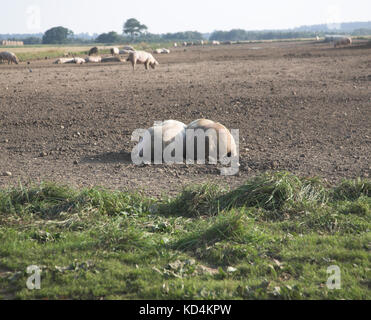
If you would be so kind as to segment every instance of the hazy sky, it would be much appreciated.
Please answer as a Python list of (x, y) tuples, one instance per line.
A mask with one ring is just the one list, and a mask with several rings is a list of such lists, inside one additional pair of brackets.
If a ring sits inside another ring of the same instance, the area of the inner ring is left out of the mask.
[(305, 25), (326, 23), (360, 21), (371, 21), (371, 0), (130, 0), (17, 0), (11, 1), (1, 0), (0, 13), (0, 34), (9, 33), (32, 33), (43, 32), (52, 27), (61, 25), (70, 29), (76, 33), (86, 32), (93, 33), (101, 33), (111, 31), (122, 32), (122, 25), (126, 19), (134, 17), (148, 26), (150, 32), (159, 33), (195, 30), (202, 32), (211, 32), (215, 30), (229, 30), (233, 28), (239, 28), (248, 30), (271, 29), (282, 29)]

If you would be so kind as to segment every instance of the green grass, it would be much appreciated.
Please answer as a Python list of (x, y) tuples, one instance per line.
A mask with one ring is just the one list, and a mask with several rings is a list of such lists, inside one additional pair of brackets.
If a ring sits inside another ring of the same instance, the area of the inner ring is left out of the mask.
[[(5, 299), (307, 299), (371, 299), (371, 271), (371, 215), (370, 180), (346, 180), (334, 186), (327, 186), (319, 179), (298, 177), (287, 172), (263, 173), (233, 190), (211, 184), (187, 187), (176, 197), (168, 199), (154, 199), (124, 191), (110, 191), (100, 188), (77, 190), (51, 183), (47, 183), (0, 190), (0, 298)], [(26, 270), (31, 264), (41, 267), (41, 290), (28, 290), (25, 285), (28, 277)], [(327, 267), (338, 265), (341, 271), (341, 290), (327, 289)]]
[[(20, 62), (23, 62), (35, 60), (51, 59), (63, 57), (64, 56), (64, 52), (60, 50), (49, 50), (47, 51), (43, 51), (37, 52), (39, 51), (31, 52), (26, 52), (18, 53), (17, 56), (19, 58)], [(86, 55), (86, 51), (78, 51), (74, 52), (70, 52), (75, 56), (82, 56)]]
[[(16, 54), (20, 61), (21, 62), (31, 61), (35, 60), (54, 59), (64, 57), (64, 53), (69, 53), (69, 57), (86, 57), (88, 54), (88, 50), (86, 51), (73, 51), (75, 50), (69, 51), (65, 51), (58, 49), (43, 51), (37, 51), (21, 52)], [(99, 50), (100, 54), (110, 54), (110, 50), (109, 49), (105, 49), (103, 50)]]
[[(21, 62), (31, 61), (36, 60), (42, 60), (46, 58), (50, 59), (54, 59), (58, 58), (63, 57), (65, 53), (70, 53), (70, 56), (76, 56), (85, 57), (88, 53), (89, 49), (97, 45), (100, 49), (98, 54), (110, 54), (110, 48), (114, 46), (121, 48), (125, 45), (119, 44), (113, 44), (109, 46), (104, 44), (92, 44), (76, 45), (27, 45), (19, 47), (4, 47), (4, 51), (5, 50), (11, 51), (15, 53)], [(138, 50), (144, 50), (151, 51), (158, 48), (171, 48), (173, 44), (169, 42), (157, 43), (148, 43), (143, 42), (139, 43), (133, 44), (134, 48)]]

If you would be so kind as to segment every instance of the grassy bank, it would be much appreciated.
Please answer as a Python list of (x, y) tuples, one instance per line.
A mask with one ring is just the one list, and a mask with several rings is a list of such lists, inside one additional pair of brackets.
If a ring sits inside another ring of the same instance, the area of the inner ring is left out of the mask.
[[(174, 199), (152, 199), (128, 192), (113, 192), (98, 188), (79, 190), (49, 183), (0, 191), (0, 297), (4, 299), (102, 299), (370, 299), (371, 243), (371, 180), (345, 181), (334, 187), (327, 186), (319, 179), (304, 179), (285, 172), (263, 174), (249, 180), (238, 189), (228, 190), (216, 185), (205, 185), (188, 187)], [(30, 291), (26, 287), (27, 276), (26, 267), (34, 264), (41, 268), (41, 290)], [(341, 271), (341, 290), (329, 290), (326, 285), (328, 277), (327, 268), (333, 265), (339, 266)]]
[[(96, 45), (99, 49), (99, 54), (110, 54), (110, 49), (113, 47), (118, 47), (120, 48), (124, 46), (119, 44), (114, 45), (94, 44), (84, 46), (78, 45), (74, 46), (68, 45), (27, 45), (20, 47), (0, 47), (0, 51), (5, 51), (5, 50), (14, 52), (20, 60), (22, 62), (36, 60), (42, 60), (46, 58), (52, 59), (56, 58), (63, 57), (65, 53), (70, 53), (70, 55), (85, 57), (90, 49)], [(132, 45), (138, 50), (147, 50), (151, 51), (157, 48), (168, 48), (172, 46), (172, 43), (167, 42), (165, 43), (139, 43)]]

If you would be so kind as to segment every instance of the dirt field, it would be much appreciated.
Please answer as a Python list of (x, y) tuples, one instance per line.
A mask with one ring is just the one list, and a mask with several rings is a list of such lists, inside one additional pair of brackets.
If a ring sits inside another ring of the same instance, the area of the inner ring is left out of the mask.
[[(357, 46), (335, 49), (328, 44), (301, 42), (285, 42), (211, 47), (178, 48), (169, 55), (159, 55), (160, 68), (146, 72), (141, 65), (134, 74), (128, 63), (73, 65), (53, 65), (51, 60), (23, 63), (17, 66), (0, 65), (0, 188), (20, 182), (49, 180), (80, 186), (100, 185), (113, 189), (127, 188), (142, 190), (151, 195), (173, 194), (186, 184), (210, 181), (217, 181), (233, 186), (240, 184), (249, 176), (268, 170), (288, 170), (294, 173), (311, 176), (320, 175), (332, 183), (343, 178), (366, 177), (370, 174), (371, 110), (371, 48)], [(174, 119), (187, 123), (203, 117), (219, 121), (229, 128), (240, 130), (240, 174), (233, 177), (221, 177), (216, 166), (153, 166), (136, 167), (131, 163), (130, 154), (134, 144), (129, 140), (134, 129), (151, 127), (154, 121)], [(3, 174), (11, 171), (11, 177)]]

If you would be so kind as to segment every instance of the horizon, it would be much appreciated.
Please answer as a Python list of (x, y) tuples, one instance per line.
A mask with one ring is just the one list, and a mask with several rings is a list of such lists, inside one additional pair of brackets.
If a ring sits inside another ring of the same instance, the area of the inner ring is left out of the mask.
[[(113, 0), (106, 0), (104, 8), (99, 1), (83, 0), (77, 3), (70, 0), (66, 0), (62, 3), (55, 0), (20, 0), (16, 3), (6, 2), (1, 6), (6, 13), (0, 21), (0, 34), (33, 34), (42, 33), (53, 27), (62, 26), (72, 30), (75, 34), (86, 33), (90, 35), (105, 33), (112, 31), (122, 34), (122, 28), (125, 21), (130, 18), (135, 18), (148, 27), (148, 32), (157, 34), (181, 32), (190, 30), (205, 33), (211, 33), (217, 30), (243, 29), (249, 31), (280, 30), (288, 30), (304, 26), (324, 24), (335, 26), (340, 23), (361, 22), (370, 22), (371, 2), (366, 0), (356, 0), (352, 1), (314, 0), (309, 3), (298, 3), (298, 1), (288, 0), (277, 1), (267, 0), (256, 3), (248, 3), (242, 0), (230, 0), (227, 7), (224, 1), (212, 1), (208, 0), (200, 2), (195, 0), (174, 4), (171, 0), (163, 0), (156, 3), (147, 0), (143, 0), (139, 3), (127, 4)], [(145, 6), (149, 10), (142, 10)]]

